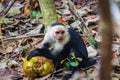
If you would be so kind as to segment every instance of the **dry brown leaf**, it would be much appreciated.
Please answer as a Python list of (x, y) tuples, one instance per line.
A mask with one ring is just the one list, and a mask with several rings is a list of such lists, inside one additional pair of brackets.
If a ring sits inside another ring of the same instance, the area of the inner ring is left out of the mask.
[(117, 57), (116, 52), (113, 52), (112, 56), (112, 60), (113, 59)]
[(0, 0), (0, 3), (4, 2), (6, 0)]
[(12, 52), (14, 48), (10, 46), (9, 45), (6, 49), (6, 53)]
[(88, 15), (87, 18), (89, 21), (91, 19), (95, 19), (97, 17), (94, 15)]
[(24, 70), (22, 68), (18, 73), (22, 75), (25, 75)]
[(89, 43), (88, 44), (88, 39), (84, 36), (82, 36), (82, 38), (85, 44), (88, 45)]
[(98, 28), (98, 26), (96, 25), (89, 25), (90, 30), (92, 30)]
[(39, 3), (38, 0), (33, 0), (33, 6), (34, 10), (38, 5), (39, 7)]
[(67, 24), (67, 21), (63, 20), (60, 16), (58, 19), (59, 23), (60, 22), (63, 24)]
[(31, 12), (30, 10), (30, 6), (31, 5), (27, 4), (24, 9), (24, 15), (26, 16), (30, 16)]

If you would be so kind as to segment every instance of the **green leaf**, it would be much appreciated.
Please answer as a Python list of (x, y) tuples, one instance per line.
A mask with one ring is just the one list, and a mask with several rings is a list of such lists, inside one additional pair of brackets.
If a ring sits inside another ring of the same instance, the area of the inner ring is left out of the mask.
[(76, 58), (74, 52), (72, 52), (71, 55), (71, 59), (75, 59)]
[(3, 18), (1, 16), (0, 18), (0, 23), (2, 23), (3, 22)]
[(5, 23), (9, 22), (9, 19), (7, 18), (0, 17), (0, 23), (5, 22)]
[(26, 49), (30, 48), (30, 45), (26, 45), (22, 48)]
[(34, 17), (39, 17), (37, 18), (42, 17), (42, 13), (38, 12), (34, 10), (32, 13), (33, 18)]
[(50, 44), (50, 48), (53, 48), (55, 44), (55, 41), (52, 41)]
[(63, 64), (70, 61), (68, 58), (65, 58), (63, 61), (62, 59), (60, 63)]
[(65, 65), (66, 69), (70, 69), (70, 63), (68, 61)]
[(32, 14), (33, 17), (36, 17), (37, 13), (37, 11), (33, 11)]
[(89, 69), (88, 71), (87, 69), (87, 74), (92, 74), (94, 70), (93, 69)]
[(6, 23), (10, 21), (9, 20), (8, 18), (4, 18), (4, 22)]
[(78, 61), (74, 61), (76, 62), (70, 62), (70, 65), (76, 67), (79, 65)]
[(61, 63), (62, 64), (67, 61), (66, 60), (67, 59), (61, 60), (60, 64)]
[(80, 62), (84, 59), (81, 58), (75, 58)]
[(89, 40), (90, 44), (91, 44), (95, 45), (97, 42), (94, 38)]

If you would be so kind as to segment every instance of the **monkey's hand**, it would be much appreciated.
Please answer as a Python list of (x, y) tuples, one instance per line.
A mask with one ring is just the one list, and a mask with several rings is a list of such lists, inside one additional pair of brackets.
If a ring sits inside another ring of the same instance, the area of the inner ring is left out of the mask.
[(28, 54), (27, 59), (28, 60), (29, 60), (33, 57), (37, 56), (41, 56), (45, 57), (49, 59), (52, 59), (53, 61), (54, 57), (52, 55), (50, 50), (42, 48), (40, 49), (38, 48), (33, 50)]

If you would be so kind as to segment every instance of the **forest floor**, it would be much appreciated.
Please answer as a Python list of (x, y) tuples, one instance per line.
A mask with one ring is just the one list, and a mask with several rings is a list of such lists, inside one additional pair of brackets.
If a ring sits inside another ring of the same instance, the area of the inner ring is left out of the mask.
[[(44, 77), (36, 78), (34, 79), (29, 77), (25, 75), (23, 68), (23, 58), (25, 58), (31, 50), (36, 49), (34, 48), (39, 48), (39, 44), (42, 40), (44, 36), (44, 27), (43, 23), (42, 14), (40, 10), (39, 2), (36, 0), (32, 0), (33, 4), (32, 11), (29, 2), (31, 0), (0, 0), (0, 80), (61, 80), (61, 79), (65, 74), (71, 72), (63, 68), (57, 76), (53, 75), (50, 74)], [(55, 2), (56, 10), (58, 17), (58, 21), (64, 24), (68, 25), (79, 33), (84, 41), (89, 54), (88, 53), (89, 58), (93, 58), (97, 59), (97, 64), (94, 65), (84, 69), (80, 69), (78, 73), (77, 71), (72, 78), (74, 78), (70, 80), (99, 80), (100, 63), (101, 55), (101, 45), (100, 45), (102, 41), (101, 32), (101, 28), (98, 24), (100, 20), (99, 9), (98, 4), (98, 0), (81, 0), (76, 3), (70, 1), (66, 2), (63, 0), (56, 0)], [(112, 80), (120, 80), (120, 38), (118, 34), (117, 33), (113, 33), (113, 45), (112, 52), (113, 50), (112, 60), (112, 64), (113, 68), (111, 74)], [(74, 79), (77, 77), (79, 79)]]

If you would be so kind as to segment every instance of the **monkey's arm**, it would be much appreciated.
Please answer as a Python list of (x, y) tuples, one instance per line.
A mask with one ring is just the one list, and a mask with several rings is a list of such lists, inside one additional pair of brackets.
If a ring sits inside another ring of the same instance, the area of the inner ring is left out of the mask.
[(42, 56), (47, 58), (50, 59), (54, 60), (54, 58), (51, 54), (51, 51), (47, 49), (41, 49), (43, 48), (39, 49), (38, 48), (33, 50), (28, 54), (27, 60), (29, 60), (33, 57), (38, 56)]
[(88, 53), (86, 47), (86, 46), (81, 37), (79, 34), (80, 33), (78, 33), (72, 29), (69, 29), (69, 32), (71, 36), (71, 42), (73, 50), (76, 52), (76, 56), (80, 56), (81, 58), (81, 56), (86, 59), (88, 58)]
[(35, 56), (43, 56), (49, 58), (49, 59), (53, 59), (54, 58), (51, 53), (51, 50), (49, 50), (51, 39), (51, 35), (50, 37), (49, 31), (47, 32), (46, 33), (43, 40), (40, 44), (41, 49), (36, 49), (32, 51), (29, 53), (27, 58), (28, 60)]

